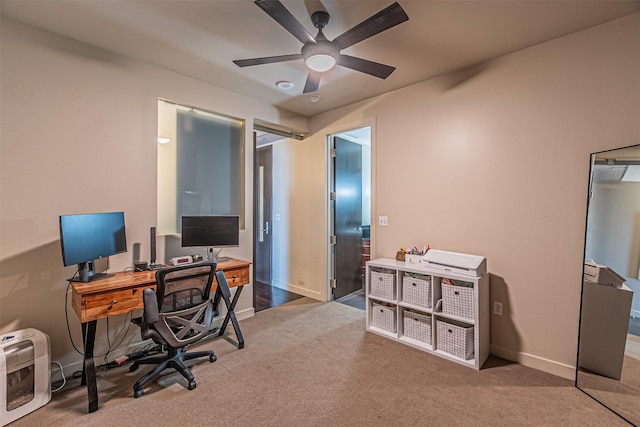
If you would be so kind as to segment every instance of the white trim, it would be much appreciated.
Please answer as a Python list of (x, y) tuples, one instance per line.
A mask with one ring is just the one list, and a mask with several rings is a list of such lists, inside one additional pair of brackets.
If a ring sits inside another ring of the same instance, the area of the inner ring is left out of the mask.
[(370, 214), (371, 218), (370, 237), (371, 244), (370, 253), (373, 254), (373, 249), (375, 242), (374, 235), (375, 231), (373, 226), (374, 218), (376, 196), (375, 195), (376, 188), (375, 184), (375, 157), (374, 152), (376, 145), (376, 116), (371, 116), (358, 121), (348, 122), (323, 129), (324, 137), (325, 167), (325, 212), (326, 216), (325, 227), (325, 245), (327, 258), (326, 271), (326, 293), (325, 300), (330, 301), (333, 295), (330, 281), (333, 272), (332, 267), (332, 258), (331, 245), (329, 239), (330, 230), (332, 229), (332, 213), (331, 206), (329, 202), (332, 176), (332, 165), (330, 153), (330, 147), (331, 137), (348, 131), (365, 127), (370, 127), (370, 139), (371, 155), (370, 164), (371, 174), (370, 178), (371, 182), (371, 197)]
[(520, 352), (491, 344), (490, 349), (490, 353), (495, 356), (511, 361), (516, 362), (522, 365), (568, 379), (575, 380), (575, 367), (526, 353)]
[(322, 294), (320, 292), (308, 289), (308, 288), (301, 287), (285, 282), (273, 280), (272, 285), (274, 287), (291, 292), (320, 301), (324, 301)]

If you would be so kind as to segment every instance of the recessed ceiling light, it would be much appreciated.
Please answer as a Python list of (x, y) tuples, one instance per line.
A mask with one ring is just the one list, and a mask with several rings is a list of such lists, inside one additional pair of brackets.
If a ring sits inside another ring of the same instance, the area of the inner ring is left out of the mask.
[(276, 82), (276, 86), (280, 89), (287, 90), (291, 89), (295, 86), (294, 85), (292, 82), (284, 80), (283, 80)]
[(316, 104), (314, 103), (318, 103), (320, 100), (320, 95), (314, 94), (312, 95), (310, 95), (309, 98), (310, 102)]

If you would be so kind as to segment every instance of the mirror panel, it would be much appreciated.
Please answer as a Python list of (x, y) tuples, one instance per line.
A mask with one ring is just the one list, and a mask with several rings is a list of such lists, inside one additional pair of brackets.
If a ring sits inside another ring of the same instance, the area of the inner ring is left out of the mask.
[(633, 424), (640, 425), (640, 225), (640, 145), (592, 154), (584, 254), (585, 260), (581, 305), (580, 329), (575, 386)]

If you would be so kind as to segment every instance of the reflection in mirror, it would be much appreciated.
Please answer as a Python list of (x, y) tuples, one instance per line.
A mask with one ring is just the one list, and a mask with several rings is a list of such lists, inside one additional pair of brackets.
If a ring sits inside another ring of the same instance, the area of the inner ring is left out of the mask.
[(640, 229), (640, 145), (591, 154), (591, 166), (585, 247), (585, 258), (582, 293), (579, 342), (576, 378), (577, 387), (631, 423), (640, 425)]

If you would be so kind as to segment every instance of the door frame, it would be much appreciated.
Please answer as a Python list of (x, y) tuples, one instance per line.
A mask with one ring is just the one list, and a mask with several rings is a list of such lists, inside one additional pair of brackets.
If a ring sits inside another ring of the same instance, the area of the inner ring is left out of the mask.
[(376, 179), (376, 128), (375, 117), (371, 117), (360, 121), (347, 123), (326, 129), (324, 133), (325, 165), (325, 196), (326, 216), (325, 251), (327, 259), (326, 272), (326, 301), (331, 301), (335, 298), (332, 289), (332, 280), (335, 276), (334, 273), (333, 246), (330, 237), (333, 233), (334, 227), (332, 202), (330, 200), (333, 180), (333, 162), (331, 156), (331, 144), (333, 136), (337, 136), (353, 130), (368, 127), (370, 128), (370, 146), (371, 152), (370, 165), (371, 177), (370, 175), (371, 194), (370, 215), (371, 219), (370, 236), (370, 256), (372, 260), (376, 258), (376, 244), (377, 230), (375, 221), (377, 209), (376, 208), (376, 194), (377, 190)]

